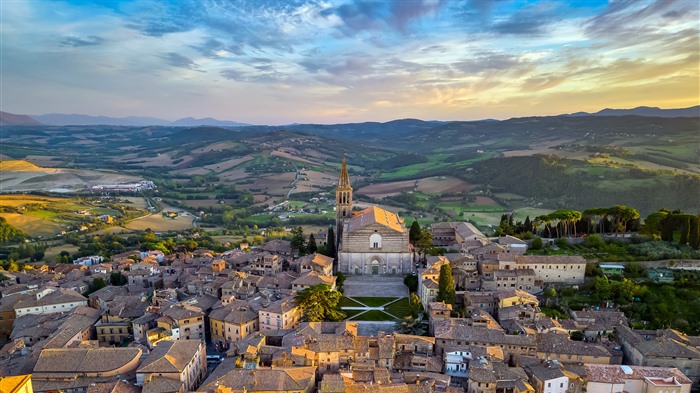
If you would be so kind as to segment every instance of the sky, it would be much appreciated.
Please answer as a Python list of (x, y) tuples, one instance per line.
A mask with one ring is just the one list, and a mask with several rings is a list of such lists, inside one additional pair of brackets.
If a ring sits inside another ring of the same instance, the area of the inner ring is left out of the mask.
[(272, 1), (264, 0), (93, 0), (49, 1), (37, 0), (1, 0), (0, 5), (0, 95), (2, 111), (20, 114), (73, 113), (113, 116), (152, 116), (170, 120), (186, 117), (210, 117), (255, 124), (338, 123), (415, 118), (430, 120), (469, 120), (557, 114), (641, 106), (676, 108), (700, 105), (700, 7), (697, 0), (533, 1), (485, 0)]

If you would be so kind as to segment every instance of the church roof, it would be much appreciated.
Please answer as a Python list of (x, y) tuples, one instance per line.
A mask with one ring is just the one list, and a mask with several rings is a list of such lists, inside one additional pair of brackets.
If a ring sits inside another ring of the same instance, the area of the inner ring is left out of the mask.
[(353, 218), (349, 221), (349, 231), (351, 232), (367, 225), (376, 223), (389, 228), (398, 232), (405, 232), (406, 228), (402, 219), (395, 214), (378, 207), (379, 206), (372, 206), (354, 214)]

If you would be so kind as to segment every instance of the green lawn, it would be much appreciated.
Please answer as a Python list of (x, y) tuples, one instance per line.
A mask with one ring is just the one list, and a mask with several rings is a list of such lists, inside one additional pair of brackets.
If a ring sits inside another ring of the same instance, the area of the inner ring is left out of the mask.
[(369, 307), (379, 307), (383, 305), (392, 301), (398, 299), (394, 297), (353, 297), (353, 299), (364, 304)]
[(385, 311), (390, 314), (398, 318), (402, 318), (407, 315), (410, 315), (411, 312), (409, 298), (401, 298), (401, 299), (385, 307)]
[(355, 317), (351, 320), (358, 321), (392, 321), (398, 319), (382, 311), (378, 310), (371, 310)]
[(347, 297), (343, 296), (340, 301), (339, 304), (340, 307), (364, 307), (359, 303)]
[(346, 315), (346, 319), (349, 319), (365, 311), (363, 310), (340, 310)]

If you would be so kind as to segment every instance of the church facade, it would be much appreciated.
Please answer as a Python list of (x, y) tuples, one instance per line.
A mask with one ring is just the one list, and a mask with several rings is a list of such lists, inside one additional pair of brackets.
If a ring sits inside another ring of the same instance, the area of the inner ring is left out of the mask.
[(375, 206), (370, 207), (359, 212), (352, 212), (352, 189), (350, 185), (345, 159), (343, 159), (338, 187), (336, 191), (336, 224), (338, 259), (337, 270), (345, 274), (354, 275), (406, 275), (413, 271), (413, 255), (410, 249), (409, 240), (409, 232), (403, 220), (395, 214)]

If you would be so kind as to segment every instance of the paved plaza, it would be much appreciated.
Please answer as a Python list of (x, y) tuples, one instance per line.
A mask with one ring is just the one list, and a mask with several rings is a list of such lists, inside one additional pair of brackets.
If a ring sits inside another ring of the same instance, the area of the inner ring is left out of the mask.
[(408, 288), (403, 283), (403, 277), (399, 276), (358, 275), (348, 275), (343, 286), (345, 296), (350, 297), (356, 296), (361, 297), (409, 297), (409, 292)]

